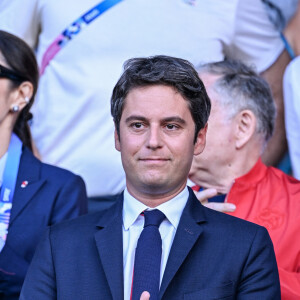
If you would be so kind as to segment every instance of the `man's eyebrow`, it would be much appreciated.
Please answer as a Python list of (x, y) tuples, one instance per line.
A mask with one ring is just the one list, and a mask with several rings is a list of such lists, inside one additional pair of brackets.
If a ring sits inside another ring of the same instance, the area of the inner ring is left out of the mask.
[[(162, 123), (166, 123), (175, 122), (183, 125), (186, 124), (186, 121), (183, 119), (177, 116), (172, 116), (170, 117), (169, 117), (162, 119)], [(137, 121), (148, 122), (148, 119), (142, 116), (138, 115), (133, 115), (126, 118), (125, 123), (128, 123), (133, 121)]]
[(183, 125), (186, 124), (186, 121), (183, 119), (177, 116), (171, 116), (173, 117), (168, 117), (163, 119), (163, 122), (169, 122), (167, 123), (171, 122), (175, 122)]
[(130, 117), (126, 118), (125, 123), (128, 123), (132, 121), (141, 121), (146, 122), (147, 120), (145, 117), (137, 115), (131, 115), (133, 116), (128, 116)]

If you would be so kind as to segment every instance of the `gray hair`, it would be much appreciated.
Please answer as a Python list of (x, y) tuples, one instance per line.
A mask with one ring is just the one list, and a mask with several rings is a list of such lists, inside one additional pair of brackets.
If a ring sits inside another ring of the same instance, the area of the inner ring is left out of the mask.
[(191, 63), (183, 59), (168, 56), (158, 55), (158, 56), (139, 58), (133, 58), (126, 61), (124, 65), (124, 71), (114, 88), (111, 99), (111, 111), (118, 135), (120, 136), (120, 122), (125, 102), (126, 97), (131, 90), (135, 88), (161, 84), (172, 87), (186, 100), (193, 119), (195, 124), (195, 135), (194, 142), (196, 142), (198, 133), (206, 124), (209, 116), (211, 105), (210, 100), (206, 92), (204, 85), (195, 69)]
[(216, 100), (225, 107), (229, 118), (231, 118), (241, 111), (247, 109), (253, 112), (257, 119), (256, 133), (263, 137), (265, 142), (269, 140), (273, 133), (275, 124), (276, 113), (276, 109), (268, 83), (251, 68), (240, 62), (231, 60), (226, 60), (214, 63), (210, 63), (200, 66), (198, 71), (200, 75), (205, 73), (220, 76), (216, 81), (213, 87), (214, 91), (221, 95)]

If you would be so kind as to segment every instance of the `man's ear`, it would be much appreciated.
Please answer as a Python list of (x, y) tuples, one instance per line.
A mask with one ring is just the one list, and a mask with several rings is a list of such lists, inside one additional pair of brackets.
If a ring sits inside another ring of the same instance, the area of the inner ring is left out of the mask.
[(234, 118), (236, 123), (235, 132), (235, 143), (236, 149), (240, 149), (241, 148), (246, 144), (247, 144), (254, 134), (256, 129), (256, 118), (254, 114), (251, 110), (243, 110)]
[(18, 107), (18, 110), (21, 111), (28, 103), (30, 98), (32, 97), (34, 88), (33, 87), (32, 83), (28, 81), (24, 81), (26, 82), (23, 82), (14, 90), (13, 95), (12, 103), (12, 107)]
[(196, 155), (200, 154), (204, 150), (206, 142), (206, 135), (208, 126), (207, 122), (204, 128), (203, 128), (198, 132), (197, 139), (194, 146), (194, 155)]
[(120, 141), (118, 133), (116, 127), (114, 133), (115, 145), (115, 149), (119, 151), (120, 151), (121, 147), (120, 146)]

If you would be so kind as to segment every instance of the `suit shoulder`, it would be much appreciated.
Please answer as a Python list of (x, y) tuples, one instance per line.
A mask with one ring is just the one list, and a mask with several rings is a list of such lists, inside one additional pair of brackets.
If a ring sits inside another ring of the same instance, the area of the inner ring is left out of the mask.
[(251, 222), (242, 219), (206, 208), (205, 209), (205, 213), (207, 217), (207, 221), (205, 222), (206, 233), (216, 244), (221, 249), (230, 249), (231, 252), (243, 256), (247, 257), (246, 253), (264, 248), (272, 254), (274, 251), (272, 242), (269, 234), (266, 228)]
[(39, 173), (42, 178), (45, 178), (53, 180), (59, 182), (63, 181), (64, 182), (69, 180), (72, 181), (72, 180), (79, 181), (83, 181), (81, 177), (80, 176), (75, 174), (70, 171), (57, 166), (52, 165), (45, 163), (44, 163), (34, 156), (32, 152), (27, 148), (25, 147), (23, 151), (22, 158), (22, 165), (26, 167), (31, 166), (34, 170), (34, 172)]
[(77, 175), (70, 171), (59, 167), (40, 162), (41, 164), (41, 168), (42, 174), (47, 176), (48, 177), (53, 177), (59, 180), (65, 179), (74, 180), (82, 180), (82, 178), (78, 175)]
[(121, 222), (122, 218), (122, 197), (119, 197), (117, 202), (113, 205), (107, 209), (102, 210), (97, 212), (91, 213), (86, 214), (71, 220), (65, 221), (54, 225), (50, 227), (50, 235), (55, 239), (59, 240), (63, 242), (66, 240), (84, 240), (88, 239), (94, 235), (94, 233), (107, 226), (115, 222)]
[(62, 236), (60, 237), (67, 236), (73, 236), (77, 237), (78, 236), (87, 234), (92, 233), (96, 230), (98, 221), (99, 221), (105, 212), (106, 211), (101, 211), (99, 212), (86, 214), (78, 217), (74, 219), (61, 222), (50, 227), (50, 234), (54, 236)]
[(38, 161), (36, 162), (40, 164), (41, 176), (43, 178), (47, 178), (48, 180), (63, 184), (67, 182), (74, 182), (78, 184), (84, 184), (84, 182), (81, 176), (77, 175), (70, 171), (66, 169), (56, 166), (41, 162), (40, 160), (36, 159)]

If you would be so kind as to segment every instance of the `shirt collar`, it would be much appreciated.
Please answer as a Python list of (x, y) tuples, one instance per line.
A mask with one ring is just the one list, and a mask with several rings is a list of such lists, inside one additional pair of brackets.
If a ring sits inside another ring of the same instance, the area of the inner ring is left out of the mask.
[(263, 164), (263, 163), (260, 157), (255, 165), (252, 168), (248, 173), (240, 177), (236, 178), (234, 182), (239, 185), (244, 185), (248, 186), (251, 185), (255, 185), (264, 178), (265, 178), (267, 170), (268, 170), (267, 166)]
[[(175, 229), (177, 229), (180, 219), (182, 213), (187, 201), (189, 196), (189, 192), (187, 186), (186, 188), (173, 198), (166, 202), (154, 208), (157, 209), (158, 209), (164, 213), (166, 217)], [(124, 191), (123, 217), (124, 230), (128, 230), (131, 225), (135, 222), (138, 217), (143, 211), (148, 209), (152, 210), (153, 208), (149, 208), (131, 195), (130, 195), (126, 187)]]
[(6, 152), (0, 159), (0, 187), (2, 186), (3, 180), (3, 176), (6, 163), (8, 154), (8, 152)]

